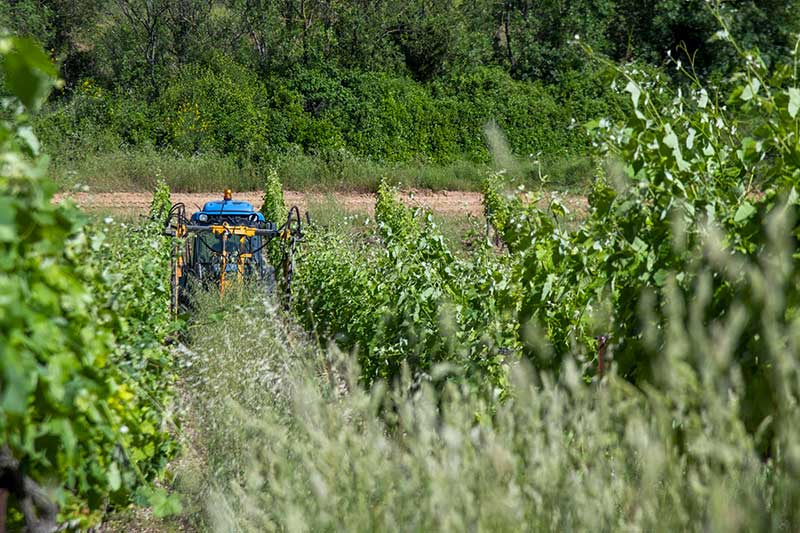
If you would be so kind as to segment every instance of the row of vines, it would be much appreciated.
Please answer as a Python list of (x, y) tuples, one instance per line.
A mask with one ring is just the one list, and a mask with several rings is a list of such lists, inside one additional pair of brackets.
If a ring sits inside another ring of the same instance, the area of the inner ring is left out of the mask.
[(0, 113), (0, 397), (0, 529), (50, 530), (59, 522), (83, 529), (99, 522), (106, 508), (126, 505), (133, 500), (155, 506), (158, 513), (174, 512), (179, 504), (162, 489), (154, 488), (153, 481), (164, 476), (166, 462), (177, 452), (168, 407), (175, 378), (170, 352), (164, 347), (164, 340), (173, 329), (168, 312), (169, 290), (169, 247), (159, 235), (161, 215), (170, 205), (169, 190), (161, 186), (153, 201), (149, 219), (132, 227), (108, 220), (92, 223), (73, 205), (51, 203), (55, 187), (45, 176), (47, 162), (27, 122), (55, 82), (56, 71), (43, 51), (30, 41), (9, 37), (0, 38), (0, 67), (17, 99), (6, 102)]
[[(728, 391), (731, 412), (762, 457), (769, 457), (777, 479), (800, 474), (793, 437), (799, 420), (800, 290), (797, 207), (800, 202), (800, 89), (796, 64), (767, 67), (756, 52), (746, 51), (731, 43), (741, 56), (741, 71), (722, 87), (706, 87), (695, 74), (691, 61), (673, 63), (687, 81), (679, 90), (634, 68), (615, 68), (615, 88), (630, 97), (634, 111), (622, 124), (603, 119), (587, 125), (597, 151), (599, 164), (586, 218), (577, 224), (567, 220), (565, 206), (514, 190), (502, 173), (487, 177), (483, 190), (487, 219), (502, 244), (500, 249), (489, 240), (466, 257), (449, 249), (431, 218), (402, 206), (386, 182), (379, 189), (375, 213), (377, 231), (366, 239), (356, 240), (317, 227), (304, 246), (295, 294), (298, 315), (307, 328), (357, 354), (363, 384), (397, 380), (407, 371), (417, 380), (457, 379), (502, 399), (514, 393), (508, 385), (510, 366), (526, 360), (535, 370), (557, 375), (573, 363), (587, 383), (600, 380), (599, 354), (611, 362), (611, 371), (670, 408), (676, 443), (690, 448), (690, 431), (703, 431), (698, 396), (710, 382)], [(774, 502), (796, 524), (797, 485), (775, 487)], [(658, 390), (683, 390), (680, 396), (660, 397)], [(713, 358), (718, 345), (730, 355), (721, 360)], [(723, 29), (718, 37), (731, 39)]]

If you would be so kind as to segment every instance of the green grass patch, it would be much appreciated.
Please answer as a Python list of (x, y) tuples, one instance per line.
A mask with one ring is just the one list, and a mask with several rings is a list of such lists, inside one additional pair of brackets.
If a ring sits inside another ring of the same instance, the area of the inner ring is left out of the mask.
[[(271, 163), (241, 163), (233, 158), (214, 154), (187, 156), (150, 149), (136, 149), (87, 154), (58, 154), (52, 159), (52, 174), (62, 191), (87, 187), (93, 192), (151, 191), (160, 177), (165, 179), (173, 192), (208, 192), (230, 187), (238, 191), (258, 190), (262, 188), (265, 176), (270, 168), (276, 168), (284, 187), (290, 190), (318, 191), (375, 192), (382, 176), (404, 188), (479, 191), (481, 180), (489, 171), (498, 169), (497, 162), (493, 165), (462, 161), (442, 165), (418, 161), (403, 163), (384, 163), (355, 157), (344, 151), (314, 155), (284, 156)], [(537, 159), (530, 157), (513, 163), (508, 170), (509, 175), (530, 188), (541, 188), (583, 191), (592, 180), (594, 168), (589, 157), (565, 156)]]

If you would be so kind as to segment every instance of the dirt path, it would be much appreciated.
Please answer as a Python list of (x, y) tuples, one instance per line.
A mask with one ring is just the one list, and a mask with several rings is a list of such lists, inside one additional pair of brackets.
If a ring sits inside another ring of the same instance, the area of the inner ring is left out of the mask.
[[(483, 213), (481, 193), (460, 191), (448, 192), (417, 191), (402, 194), (401, 198), (408, 206), (420, 206), (445, 215), (470, 214), (478, 216)], [(66, 198), (71, 198), (82, 208), (87, 210), (106, 211), (145, 212), (149, 207), (152, 197), (151, 193), (130, 192), (108, 193), (82, 193), (63, 193), (56, 195), (55, 201), (59, 202)], [(292, 191), (285, 191), (285, 200), (288, 206), (297, 205), (302, 211), (333, 201), (346, 211), (373, 213), (375, 198), (374, 194), (354, 193), (308, 193)], [(172, 193), (172, 202), (183, 202), (190, 212), (200, 208), (207, 201), (218, 199), (221, 195), (210, 193)], [(259, 209), (264, 195), (261, 191), (234, 194), (234, 199), (248, 201)]]
[[(478, 217), (483, 214), (482, 195), (476, 192), (452, 191), (431, 192), (422, 190), (401, 193), (401, 199), (405, 204), (414, 207), (423, 207), (441, 215), (470, 215)], [(58, 193), (53, 201), (59, 202), (67, 198), (73, 199), (81, 208), (91, 211), (104, 211), (138, 213), (147, 212), (153, 194), (143, 192), (94, 193)], [(322, 193), (285, 191), (285, 201), (288, 206), (297, 205), (302, 211), (325, 207), (326, 203), (333, 202), (346, 211), (372, 214), (374, 210), (375, 198), (374, 194), (364, 193)], [(220, 199), (221, 195), (212, 193), (172, 193), (172, 202), (183, 202), (189, 212), (199, 210), (206, 201)], [(588, 205), (585, 196), (561, 196), (562, 201), (569, 210), (581, 213), (587, 210)], [(260, 190), (234, 194), (234, 198), (247, 201), (259, 208), (262, 202), (263, 194)]]

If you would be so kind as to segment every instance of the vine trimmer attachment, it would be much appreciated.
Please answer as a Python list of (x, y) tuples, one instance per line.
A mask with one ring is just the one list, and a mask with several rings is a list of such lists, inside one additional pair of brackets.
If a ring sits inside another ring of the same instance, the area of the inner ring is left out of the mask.
[[(289, 209), (287, 219), (279, 226), (279, 221), (269, 221), (248, 202), (233, 200), (230, 189), (225, 189), (223, 201), (208, 201), (204, 207), (187, 218), (185, 204), (179, 203), (173, 204), (165, 221), (163, 234), (173, 238), (171, 269), (171, 308), (174, 314), (188, 304), (187, 286), (191, 279), (206, 286), (217, 285), (222, 296), (227, 285), (245, 280), (258, 280), (264, 282), (270, 291), (276, 286), (276, 266), (280, 268), (285, 295), (289, 297), (294, 265), (294, 254), (297, 243), (303, 239), (303, 228), (299, 210), (296, 205)], [(271, 258), (280, 264), (271, 264)], [(276, 241), (280, 245), (269, 246)]]

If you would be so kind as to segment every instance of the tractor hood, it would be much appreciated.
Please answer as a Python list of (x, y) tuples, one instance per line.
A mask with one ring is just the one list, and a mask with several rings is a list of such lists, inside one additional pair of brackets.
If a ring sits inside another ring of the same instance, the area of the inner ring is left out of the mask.
[(234, 216), (243, 216), (256, 215), (258, 222), (265, 222), (263, 214), (257, 212), (251, 204), (243, 201), (227, 200), (221, 201), (211, 201), (206, 203), (203, 207), (202, 211), (197, 212), (192, 215), (192, 220), (196, 220), (200, 214), (205, 214), (211, 217), (223, 215)]

